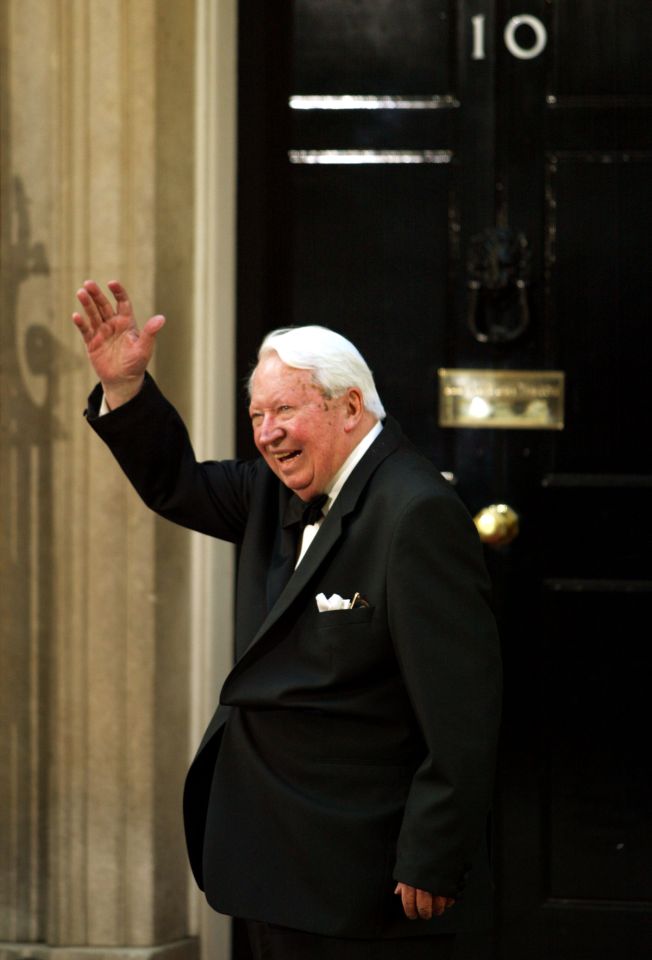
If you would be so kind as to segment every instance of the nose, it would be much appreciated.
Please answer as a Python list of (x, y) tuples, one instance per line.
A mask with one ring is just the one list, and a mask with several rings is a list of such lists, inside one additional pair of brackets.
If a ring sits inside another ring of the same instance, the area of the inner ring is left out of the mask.
[(257, 439), (259, 444), (266, 446), (280, 440), (284, 434), (283, 429), (275, 418), (269, 414), (265, 414), (257, 432)]

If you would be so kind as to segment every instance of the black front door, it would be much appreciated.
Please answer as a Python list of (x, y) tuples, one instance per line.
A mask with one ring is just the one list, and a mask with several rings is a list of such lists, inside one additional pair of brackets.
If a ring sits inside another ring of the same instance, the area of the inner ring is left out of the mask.
[[(519, 517), (516, 538), (487, 546), (503, 640), (506, 682), (505, 713), (496, 803), (497, 959), (642, 960), (652, 953), (652, 799), (646, 657), (652, 594), (651, 445), (647, 432), (652, 303), (649, 228), (652, 223), (652, 4), (644, 0), (305, 0), (280, 4), (240, 2), (239, 361), (243, 375), (264, 332), (274, 326), (321, 322), (356, 341), (373, 368), (385, 404), (427, 456), (449, 474), (472, 513), (504, 503)], [(465, 424), (440, 426), (439, 369), (493, 372), (489, 389), (467, 404)], [(557, 385), (550, 394), (543, 373), (564, 373), (565, 398)], [(244, 417), (240, 429), (243, 454), (251, 451)]]

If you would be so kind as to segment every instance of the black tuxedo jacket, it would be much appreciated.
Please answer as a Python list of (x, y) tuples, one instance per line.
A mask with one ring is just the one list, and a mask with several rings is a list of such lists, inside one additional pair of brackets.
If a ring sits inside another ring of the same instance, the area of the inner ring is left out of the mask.
[[(92, 427), (106, 441), (146, 504), (171, 521), (240, 545), (236, 611), (236, 661), (186, 780), (184, 810), (189, 856), (197, 882), (217, 911), (335, 936), (374, 937), (449, 932), (464, 923), (485, 923), (490, 896), (485, 831), (491, 794), (500, 697), (499, 652), (480, 543), (465, 507), (434, 467), (411, 446), (391, 419), (351, 474), (296, 571), (271, 610), (266, 609), (266, 579), (289, 492), (261, 460), (197, 463), (181, 420), (149, 377), (138, 398), (98, 419), (99, 391), (91, 395), (88, 414)], [(443, 918), (408, 922), (393, 891), (397, 880), (460, 900)], [(351, 598), (358, 591), (368, 600), (368, 607), (319, 613), (314, 599), (319, 592)]]

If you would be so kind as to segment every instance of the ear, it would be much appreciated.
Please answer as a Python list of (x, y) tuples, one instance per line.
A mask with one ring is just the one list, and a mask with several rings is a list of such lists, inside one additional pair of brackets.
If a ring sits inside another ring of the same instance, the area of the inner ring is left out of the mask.
[(346, 417), (344, 425), (345, 432), (351, 432), (356, 428), (363, 418), (365, 412), (361, 390), (355, 386), (347, 389), (343, 399), (345, 406), (345, 413)]

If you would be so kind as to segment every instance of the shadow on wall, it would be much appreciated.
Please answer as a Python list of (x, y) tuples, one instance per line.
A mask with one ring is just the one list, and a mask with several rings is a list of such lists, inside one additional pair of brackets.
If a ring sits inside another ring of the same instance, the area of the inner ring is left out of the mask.
[(2, 226), (2, 314), (0, 318), (0, 558), (0, 848), (0, 940), (36, 940), (42, 936), (44, 881), (47, 873), (45, 816), (47, 789), (47, 739), (49, 641), (53, 616), (52, 526), (53, 522), (52, 455), (55, 426), (53, 421), (57, 343), (46, 325), (34, 324), (21, 328), (19, 300), (26, 281), (50, 274), (44, 244), (32, 242), (28, 199), (22, 180), (16, 176), (11, 184), (10, 203), (5, 202)]

